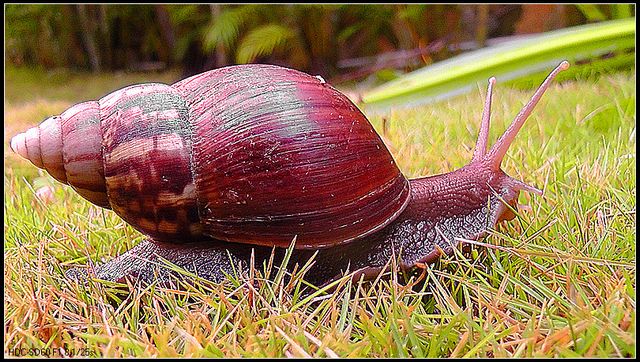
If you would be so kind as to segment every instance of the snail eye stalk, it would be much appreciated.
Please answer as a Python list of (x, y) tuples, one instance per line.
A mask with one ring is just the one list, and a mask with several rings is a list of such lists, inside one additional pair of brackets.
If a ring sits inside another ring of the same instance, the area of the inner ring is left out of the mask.
[(568, 61), (563, 61), (551, 72), (540, 86), (526, 105), (522, 109), (515, 118), (514, 120), (504, 133), (485, 156), (484, 159), (493, 169), (499, 169), (502, 161), (507, 151), (521, 128), (551, 83), (559, 72), (568, 69), (569, 65)]

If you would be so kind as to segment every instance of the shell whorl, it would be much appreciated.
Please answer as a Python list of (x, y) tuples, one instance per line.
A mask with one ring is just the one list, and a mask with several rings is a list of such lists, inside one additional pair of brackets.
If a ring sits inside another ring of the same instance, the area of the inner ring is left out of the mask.
[(348, 242), (372, 233), (389, 224), (403, 211), (410, 199), (410, 183), (401, 173), (388, 150), (367, 119), (349, 99), (319, 78), (291, 69), (276, 66), (255, 64), (225, 67), (196, 75), (174, 84), (189, 104), (190, 119), (193, 129), (193, 170), (200, 216), (204, 234), (222, 240), (260, 245), (287, 247), (296, 236), (296, 248), (318, 249)]
[(131, 86), (112, 93), (99, 100), (101, 110), (105, 181), (112, 208), (118, 215), (141, 231), (157, 240), (174, 241), (186, 240), (200, 236), (202, 231), (198, 212), (191, 163), (192, 130), (186, 103), (176, 89), (164, 84), (150, 83)]
[(165, 84), (150, 83), (130, 86), (114, 92), (97, 101), (84, 102), (73, 106), (58, 116), (50, 117), (39, 125), (11, 139), (11, 148), (38, 167), (44, 169), (56, 179), (72, 187), (87, 200), (99, 206), (111, 209), (135, 228), (157, 240), (175, 241), (179, 238), (186, 240), (201, 236), (201, 229), (196, 202), (191, 166), (191, 131), (185, 102), (175, 89)]
[(20, 155), (29, 160), (36, 166), (45, 170), (59, 181), (71, 186), (84, 198), (101, 207), (110, 208), (103, 171), (99, 108), (98, 102), (90, 101), (74, 105), (60, 115), (48, 118), (38, 126), (32, 128), (27, 131), (12, 138), (11, 143), (11, 148)]

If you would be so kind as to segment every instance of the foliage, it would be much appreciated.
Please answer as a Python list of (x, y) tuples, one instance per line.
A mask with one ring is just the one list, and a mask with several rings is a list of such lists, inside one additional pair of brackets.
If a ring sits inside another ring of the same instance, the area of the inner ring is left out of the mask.
[(289, 28), (278, 24), (268, 24), (255, 29), (246, 35), (239, 47), (236, 58), (238, 63), (249, 63), (253, 61), (258, 57), (271, 54), (277, 47), (285, 45), (296, 36), (295, 32)]
[[(48, 69), (61, 67), (100, 70), (151, 70), (178, 65), (191, 73), (235, 63), (264, 62), (281, 64), (329, 77), (354, 71), (340, 62), (396, 51), (422, 49), (422, 53), (392, 64), (366, 64), (365, 68), (375, 65), (376, 69), (361, 73), (366, 75), (385, 67), (405, 71), (449, 57), (460, 52), (464, 42), (475, 42), (479, 28), (489, 32), (492, 37), (512, 35), (520, 5), (368, 4), (162, 4), (152, 5), (72, 4), (11, 4), (6, 6), (6, 58), (15, 65), (38, 65)], [(633, 16), (634, 11), (630, 4), (606, 5), (566, 5), (567, 11), (583, 14), (582, 23)], [(482, 6), (489, 8), (489, 17), (480, 25), (478, 13)], [(436, 49), (424, 50), (441, 43)], [(574, 25), (570, 20), (564, 26)]]
[(407, 74), (370, 91), (363, 96), (363, 101), (368, 104), (381, 105), (397, 105), (402, 102), (422, 102), (449, 97), (474, 89), (478, 82), (483, 82), (491, 76), (508, 81), (529, 76), (529, 82), (534, 74), (541, 81), (551, 67), (566, 59), (574, 65), (568, 75), (563, 73), (564, 78), (584, 72), (584, 67), (590, 70), (607, 69), (612, 65), (629, 69), (635, 67), (635, 18), (631, 18), (562, 29), (533, 36), (523, 39), (514, 40), (460, 55)]
[[(68, 20), (68, 9), (63, 5), (46, 5), (40, 4), (27, 6), (14, 4), (10, 4), (5, 7), (6, 12), (5, 35), (5, 46), (7, 58), (18, 64), (41, 64), (48, 67), (59, 67), (76, 61), (77, 48), (70, 48), (75, 42), (69, 40), (74, 22)], [(59, 34), (63, 36), (55, 36)]]
[[(82, 286), (65, 279), (62, 273), (72, 267), (101, 263), (131, 248), (142, 237), (113, 213), (88, 204), (71, 189), (42, 174), (8, 150), (8, 137), (88, 97), (87, 90), (102, 95), (125, 84), (172, 79), (176, 74), (100, 76), (8, 70), (6, 80), (4, 210), (5, 356), (19, 348), (37, 348), (56, 357), (86, 349), (90, 356), (119, 357), (405, 357), (636, 357), (636, 76), (632, 71), (553, 85), (525, 125), (504, 161), (505, 172), (544, 189), (545, 196), (520, 195), (518, 218), (493, 230), (487, 238), (472, 246), (471, 254), (455, 253), (407, 280), (394, 272), (364, 283), (340, 280), (333, 289), (303, 294), (304, 267), (290, 278), (267, 278), (264, 266), (257, 266), (253, 274), (236, 275), (220, 285), (198, 280), (180, 290), (152, 286), (123, 285), (94, 281)], [(482, 112), (483, 92), (479, 90), (442, 102), (405, 109), (391, 109), (371, 119), (405, 174), (411, 177), (439, 173), (460, 167), (470, 160)], [(531, 93), (496, 84), (490, 139), (496, 139)], [(39, 198), (38, 188), (52, 186), (54, 199)], [(273, 276), (280, 268), (276, 265), (268, 269)]]
[(242, 28), (246, 23), (250, 22), (252, 14), (256, 11), (256, 5), (245, 5), (233, 8), (229, 8), (220, 13), (216, 18), (211, 20), (209, 27), (205, 31), (203, 47), (205, 51), (213, 51), (218, 44), (222, 45), (227, 49), (231, 49), (236, 43)]
[[(586, 17), (589, 22), (594, 22), (615, 19), (622, 19), (634, 16), (633, 11), (633, 4), (627, 4), (577, 4), (575, 5), (582, 14)], [(608, 16), (605, 14), (607, 13), (611, 14)]]

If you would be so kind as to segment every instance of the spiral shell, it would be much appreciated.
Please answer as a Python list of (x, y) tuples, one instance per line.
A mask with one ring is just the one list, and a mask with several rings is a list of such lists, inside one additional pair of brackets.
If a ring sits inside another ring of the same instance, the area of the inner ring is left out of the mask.
[(170, 85), (155, 83), (135, 85), (114, 92), (95, 102), (81, 103), (12, 139), (12, 148), (37, 166), (45, 169), (56, 179), (72, 186), (80, 195), (100, 206), (110, 208), (135, 228), (159, 241), (187, 241), (205, 236), (223, 240), (261, 245), (288, 246), (296, 236), (296, 248), (316, 249), (347, 242), (375, 232), (393, 221), (405, 209), (410, 197), (409, 182), (402, 174), (382, 141), (364, 115), (342, 94), (320, 79), (291, 69), (266, 65), (246, 65), (227, 67), (199, 74)]

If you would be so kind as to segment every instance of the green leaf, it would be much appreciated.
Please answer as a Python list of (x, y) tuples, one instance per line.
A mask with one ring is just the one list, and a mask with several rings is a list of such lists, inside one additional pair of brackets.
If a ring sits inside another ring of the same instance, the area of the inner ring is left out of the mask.
[(412, 4), (398, 10), (396, 16), (401, 19), (404, 19), (417, 22), (421, 21), (425, 11), (429, 5), (424, 4), (416, 5), (417, 4)]
[[(628, 50), (635, 47), (635, 18), (604, 22), (563, 29), (512, 41), (466, 53), (431, 65), (405, 75), (371, 90), (363, 95), (363, 103), (371, 105), (382, 106), (397, 105), (401, 103), (410, 104), (430, 102), (465, 93), (477, 87), (478, 82), (484, 84), (489, 77), (496, 76), (500, 82), (514, 80), (538, 73), (544, 73), (566, 59), (576, 68), (575, 64), (591, 61), (584, 66), (593, 67), (601, 56), (609, 54), (619, 54), (624, 56)], [(633, 66), (636, 56), (624, 58), (632, 61), (626, 66)]]
[(593, 4), (577, 4), (575, 5), (586, 18), (590, 22), (602, 21), (607, 20), (606, 16), (602, 12), (597, 5)]
[(364, 24), (362, 23), (357, 23), (349, 26), (340, 31), (338, 35), (338, 41), (339, 43), (343, 43), (347, 41), (350, 37), (358, 32), (363, 28)]
[(613, 4), (611, 5), (612, 9), (612, 17), (615, 19), (622, 19), (630, 17), (634, 16), (633, 15), (631, 5), (632, 4)]
[(248, 63), (253, 61), (258, 57), (272, 54), (275, 49), (287, 45), (290, 41), (296, 37), (296, 33), (293, 29), (277, 24), (268, 24), (254, 29), (243, 38), (238, 48), (236, 59), (238, 63)]
[(189, 22), (193, 17), (197, 15), (198, 11), (197, 5), (184, 5), (180, 6), (170, 7), (171, 11), (169, 12), (171, 19), (174, 24), (179, 25)]
[(203, 47), (205, 51), (212, 51), (219, 44), (223, 44), (226, 48), (230, 48), (234, 44), (238, 37), (240, 30), (245, 23), (247, 23), (253, 11), (253, 6), (244, 6), (237, 8), (227, 9), (220, 13), (218, 17), (212, 21), (205, 31), (203, 42)]

